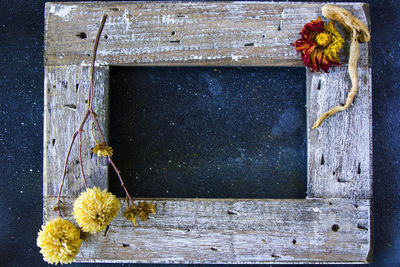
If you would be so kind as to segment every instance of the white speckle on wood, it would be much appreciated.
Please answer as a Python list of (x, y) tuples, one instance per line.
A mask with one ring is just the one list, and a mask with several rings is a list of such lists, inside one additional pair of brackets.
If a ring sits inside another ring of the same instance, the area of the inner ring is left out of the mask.
[(56, 6), (51, 6), (50, 11), (50, 13), (56, 16), (62, 17), (64, 19), (68, 19), (69, 16), (72, 11), (78, 8), (77, 6), (69, 5), (62, 6), (58, 5)]
[(238, 61), (240, 59), (245, 58), (248, 56), (238, 55), (231, 55), (232, 60), (234, 61)]

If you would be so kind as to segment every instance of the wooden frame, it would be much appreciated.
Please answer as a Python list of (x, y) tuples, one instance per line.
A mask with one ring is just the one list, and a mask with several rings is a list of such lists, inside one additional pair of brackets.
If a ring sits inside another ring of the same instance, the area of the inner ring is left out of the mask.
[[(112, 223), (108, 232), (92, 236), (85, 242), (76, 258), (80, 262), (212, 263), (367, 263), (371, 258), (372, 134), (370, 46), (362, 43), (358, 69), (360, 85), (359, 91), (351, 108), (328, 119), (317, 130), (311, 130), (312, 122), (329, 108), (344, 101), (350, 86), (346, 64), (332, 69), (329, 74), (307, 72), (308, 193), (306, 199), (153, 199), (159, 212), (136, 228), (120, 214)], [(215, 2), (81, 2), (77, 3), (47, 3), (45, 9), (45, 96), (44, 119), (44, 221), (58, 215), (51, 208), (56, 202), (63, 162), (70, 138), (84, 113), (89, 82), (89, 67), (93, 42), (103, 13), (109, 14), (99, 46), (95, 78), (95, 93), (94, 108), (106, 133), (108, 123), (109, 65), (228, 66), (302, 66), (302, 62), (290, 43), (296, 40), (303, 25), (321, 14), (322, 3)], [(74, 164), (77, 151), (74, 147), (62, 199), (64, 214), (72, 217), (72, 202), (83, 189), (78, 164)], [(83, 155), (89, 186), (107, 187), (107, 161), (93, 156), (87, 150)], [(362, 3), (339, 3), (369, 26), (369, 6)], [(341, 62), (348, 62), (349, 36), (342, 27), (337, 26), (347, 40), (341, 55)], [(86, 147), (92, 146), (87, 137), (83, 142)]]

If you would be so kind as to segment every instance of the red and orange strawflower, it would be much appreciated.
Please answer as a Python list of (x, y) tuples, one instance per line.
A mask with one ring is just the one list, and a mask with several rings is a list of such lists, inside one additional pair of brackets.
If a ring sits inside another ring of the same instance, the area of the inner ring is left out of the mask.
[(301, 34), (301, 38), (292, 43), (296, 50), (300, 53), (306, 67), (310, 67), (313, 72), (317, 72), (321, 69), (327, 73), (332, 64), (333, 65), (337, 66), (341, 65), (339, 59), (339, 50), (343, 47), (344, 40), (337, 30), (332, 21), (325, 24), (319, 16), (317, 19), (305, 24), (300, 33)]

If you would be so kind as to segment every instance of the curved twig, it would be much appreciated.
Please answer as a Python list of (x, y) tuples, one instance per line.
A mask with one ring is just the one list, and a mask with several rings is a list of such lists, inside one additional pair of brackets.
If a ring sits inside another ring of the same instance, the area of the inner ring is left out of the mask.
[(358, 72), (357, 65), (360, 48), (359, 42), (368, 42), (370, 39), (370, 34), (365, 24), (351, 14), (351, 13), (344, 9), (330, 4), (327, 4), (322, 7), (322, 14), (329, 19), (335, 20), (346, 28), (350, 32), (351, 40), (349, 61), (348, 66), (348, 70), (352, 85), (344, 106), (336, 106), (331, 109), (320, 116), (313, 125), (312, 129), (319, 127), (324, 120), (338, 112), (348, 109), (352, 103), (356, 94), (358, 90)]

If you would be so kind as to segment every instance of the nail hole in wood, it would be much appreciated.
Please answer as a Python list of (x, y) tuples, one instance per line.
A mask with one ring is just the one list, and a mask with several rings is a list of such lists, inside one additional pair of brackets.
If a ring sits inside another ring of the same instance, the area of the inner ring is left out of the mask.
[(90, 156), (92, 160), (93, 157), (93, 152), (90, 152)]
[(282, 24), (281, 26), (282, 22), (282, 21), (281, 19), (279, 26), (278, 24), (278, 29), (276, 30), (281, 31), (282, 29)]
[(108, 35), (105, 35), (104, 38), (107, 39), (109, 38)]
[(319, 90), (321, 89), (321, 80), (318, 81), (317, 90)]
[(336, 180), (340, 183), (346, 183), (347, 181), (342, 179), (342, 178), (337, 177), (339, 178)]
[(254, 43), (247, 43), (246, 42), (245, 47), (250, 47), (254, 46)]
[(110, 227), (111, 226), (107, 225), (104, 233), (104, 236), (107, 236), (110, 229)]
[(294, 245), (297, 243), (296, 239), (293, 239), (292, 242)]
[(177, 33), (174, 31), (172, 31), (171, 34), (173, 36)]
[(276, 259), (281, 257), (280, 256), (275, 254), (271, 254), (271, 258), (272, 257)]
[(353, 206), (356, 208), (358, 208), (358, 205), (356, 204)]
[(86, 55), (90, 57), (91, 56), (88, 52)]
[(219, 249), (215, 247), (211, 247), (210, 249), (214, 251), (218, 251)]
[(77, 107), (75, 106), (77, 105), (71, 104), (64, 104), (64, 107), (71, 110), (75, 111)]
[(333, 170), (332, 175), (336, 175), (336, 172), (334, 171)]
[(333, 230), (331, 231), (337, 232), (339, 230), (339, 226), (337, 224), (333, 224), (335, 225), (332, 225), (331, 229)]
[(189, 228), (188, 227), (187, 232), (190, 232), (192, 230)]
[(360, 167), (361, 163), (359, 163), (358, 166), (357, 170), (357, 174), (361, 174), (361, 165)]
[(75, 160), (75, 164), (79, 164), (79, 160)]
[(129, 247), (131, 245), (123, 243), (122, 246), (125, 247)]
[(263, 38), (265, 38), (267, 36), (263, 34), (262, 37)]
[(170, 43), (176, 43), (178, 44), (182, 41), (178, 40), (171, 40)]
[(85, 103), (88, 103), (88, 100), (86, 98)]
[(77, 36), (81, 39), (86, 39), (87, 37), (86, 33), (84, 32), (80, 32), (80, 33), (75, 36)]
[(52, 139), (52, 146), (54, 146), (56, 141), (56, 139)]
[(331, 202), (329, 202), (329, 205), (333, 205), (333, 203)]
[(76, 87), (76, 93), (78, 93), (79, 89), (79, 84), (77, 82)]
[(232, 210), (228, 210), (227, 213), (227, 214), (232, 215), (238, 215), (240, 214), (236, 211)]
[(322, 153), (321, 160), (320, 164), (323, 165), (324, 165), (324, 156)]
[(185, 18), (186, 16), (182, 14), (177, 14), (176, 17), (179, 18)]
[(362, 230), (368, 230), (368, 228), (360, 224), (357, 224), (357, 228), (361, 229)]

